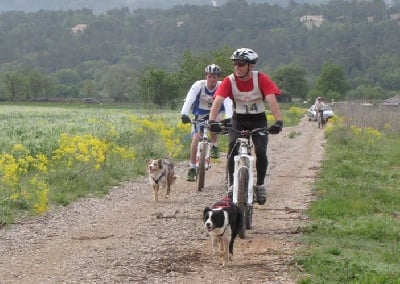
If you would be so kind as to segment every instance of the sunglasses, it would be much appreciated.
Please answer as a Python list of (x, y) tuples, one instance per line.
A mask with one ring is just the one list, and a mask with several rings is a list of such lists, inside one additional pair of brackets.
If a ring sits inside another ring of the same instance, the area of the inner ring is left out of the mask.
[(248, 64), (245, 62), (233, 62), (233, 64), (234, 66), (243, 67)]

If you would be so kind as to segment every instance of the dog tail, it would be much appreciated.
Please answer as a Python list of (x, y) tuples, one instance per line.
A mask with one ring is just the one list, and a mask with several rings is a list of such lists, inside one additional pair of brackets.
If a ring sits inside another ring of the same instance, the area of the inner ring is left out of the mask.
[(171, 179), (171, 185), (175, 184), (176, 181), (178, 177), (177, 175), (173, 175)]
[(236, 224), (238, 231), (242, 228), (243, 224), (243, 214), (242, 210), (238, 207), (238, 211), (237, 216)]

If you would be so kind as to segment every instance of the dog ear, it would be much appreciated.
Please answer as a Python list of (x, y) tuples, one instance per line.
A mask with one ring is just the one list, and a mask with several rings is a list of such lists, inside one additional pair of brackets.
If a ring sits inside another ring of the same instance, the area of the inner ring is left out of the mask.
[(206, 207), (203, 212), (203, 216), (208, 212), (212, 210), (210, 207)]

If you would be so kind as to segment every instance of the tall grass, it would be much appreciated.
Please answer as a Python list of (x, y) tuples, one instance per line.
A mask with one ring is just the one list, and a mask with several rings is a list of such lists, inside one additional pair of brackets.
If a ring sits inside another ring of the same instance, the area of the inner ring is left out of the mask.
[(52, 204), (65, 205), (78, 198), (90, 195), (95, 196), (106, 193), (110, 186), (144, 173), (145, 169), (145, 159), (151, 157), (161, 157), (170, 154), (177, 158), (182, 158), (186, 141), (183, 137), (189, 133), (189, 126), (182, 125), (175, 113), (160, 111), (156, 115), (146, 111), (112, 108), (94, 108), (90, 106), (61, 107), (49, 106), (8, 106), (0, 106), (0, 129), (3, 135), (0, 139), (1, 152), (0, 157), (0, 225), (10, 223), (22, 212), (38, 214), (48, 210)]
[(354, 126), (362, 128), (371, 128), (378, 129), (387, 133), (400, 133), (400, 108), (396, 109), (392, 107), (388, 106), (364, 106), (357, 103), (343, 102), (345, 103), (335, 103), (335, 110), (337, 113), (345, 118), (344, 123), (348, 128)]
[[(297, 260), (309, 276), (304, 277), (299, 283), (400, 283), (400, 138), (399, 133), (387, 132), (389, 123), (392, 129), (399, 127), (399, 120), (381, 122), (381, 129), (370, 126), (377, 125), (375, 120), (370, 123), (355, 116), (354, 108), (350, 113), (344, 113), (344, 119), (336, 119), (334, 128), (326, 128), (328, 143), (326, 158), (318, 180), (315, 185), (315, 191), (320, 197), (311, 207), (308, 212), (312, 220), (311, 224), (305, 229), (305, 240), (307, 251), (302, 251)], [(357, 125), (348, 123), (348, 116), (354, 121), (360, 121)]]

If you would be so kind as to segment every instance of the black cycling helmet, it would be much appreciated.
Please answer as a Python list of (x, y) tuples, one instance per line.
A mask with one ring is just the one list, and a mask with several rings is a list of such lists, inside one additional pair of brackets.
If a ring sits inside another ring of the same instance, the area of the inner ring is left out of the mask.
[(250, 64), (256, 64), (258, 57), (257, 53), (252, 50), (253, 49), (245, 48), (241, 48), (236, 50), (235, 50), (230, 58), (232, 60), (238, 60), (246, 62)]
[(212, 64), (208, 65), (205, 69), (205, 73), (208, 74), (220, 75), (221, 71), (221, 68), (217, 65), (215, 64)]

